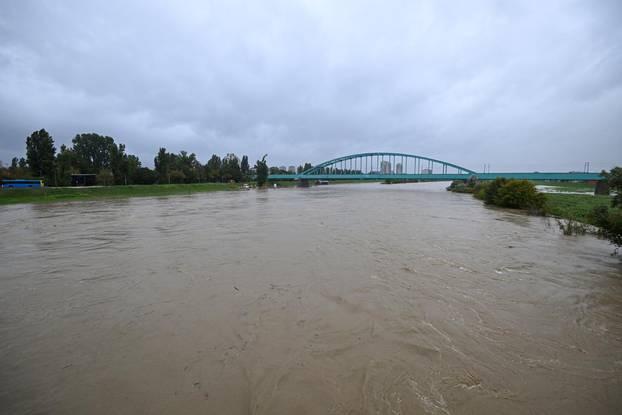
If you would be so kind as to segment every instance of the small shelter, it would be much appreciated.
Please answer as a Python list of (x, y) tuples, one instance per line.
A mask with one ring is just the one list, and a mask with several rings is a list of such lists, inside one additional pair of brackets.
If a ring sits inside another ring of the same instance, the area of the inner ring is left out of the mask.
[(96, 184), (96, 175), (94, 174), (72, 174), (71, 177), (71, 186), (92, 186)]

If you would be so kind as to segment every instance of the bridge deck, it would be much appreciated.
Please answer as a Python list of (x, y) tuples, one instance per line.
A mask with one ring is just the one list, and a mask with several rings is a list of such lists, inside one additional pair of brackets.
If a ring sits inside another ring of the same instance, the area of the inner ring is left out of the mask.
[(510, 179), (543, 180), (570, 181), (599, 181), (604, 179), (599, 173), (578, 173), (572, 172), (568, 173), (556, 172), (501, 172), (503, 173), (448, 174), (307, 174), (276, 174), (268, 176), (268, 180), (276, 181), (277, 180), (367, 180), (415, 180), (440, 181), (465, 180), (472, 176), (476, 176), (479, 180), (493, 180), (497, 177), (502, 177)]

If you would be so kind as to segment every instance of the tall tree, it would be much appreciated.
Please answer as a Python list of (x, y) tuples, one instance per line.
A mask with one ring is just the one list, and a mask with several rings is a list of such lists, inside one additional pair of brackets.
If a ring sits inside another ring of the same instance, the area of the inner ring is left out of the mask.
[(201, 175), (201, 171), (200, 173), (202, 167), (200, 163), (197, 159), (195, 153), (188, 154), (186, 151), (182, 151), (174, 157), (175, 169), (183, 173), (183, 178), (184, 182), (188, 183), (199, 182)]
[(139, 175), (139, 171), (142, 167), (141, 168), (141, 163), (138, 157), (130, 154), (131, 155), (127, 155), (127, 175), (129, 184), (133, 184), (137, 183), (137, 179)]
[(250, 172), (250, 168), (247, 155), (243, 155), (240, 165), (242, 180), (247, 181), (249, 178)]
[(128, 157), (125, 151), (125, 145), (120, 143), (121, 144), (115, 145), (114, 142), (110, 148), (111, 152), (110, 157), (110, 169), (112, 173), (113, 177), (114, 184), (119, 185), (128, 185)]
[(267, 155), (267, 154), (263, 156), (261, 160), (257, 160), (255, 167), (257, 174), (257, 182), (258, 186), (262, 186), (267, 182), (268, 174), (268, 167), (266, 159)]
[(170, 157), (165, 148), (161, 147), (159, 150), (157, 155), (154, 159), (155, 170), (156, 170), (158, 177), (158, 183), (162, 184), (165, 183), (170, 183)]
[(69, 186), (71, 183), (71, 176), (73, 169), (76, 164), (76, 159), (74, 151), (68, 148), (64, 145), (61, 145), (60, 152), (58, 153), (56, 158), (57, 174), (56, 176), (58, 181), (57, 185), (62, 186)]
[(207, 162), (205, 170), (206, 170), (206, 177), (208, 181), (213, 182), (220, 182), (222, 177), (221, 174), (221, 169), (222, 165), (221, 160), (219, 156), (214, 153), (208, 162)]
[(27, 160), (29, 166), (33, 173), (49, 182), (54, 182), (55, 170), (55, 156), (56, 150), (53, 139), (45, 129), (33, 132), (26, 140)]
[(228, 153), (222, 162), (222, 177), (223, 181), (230, 181), (232, 180), (238, 182), (241, 180), (242, 175), (238, 157), (233, 153)]
[(82, 173), (87, 173), (98, 174), (103, 169), (111, 169), (111, 160), (115, 145), (113, 137), (104, 136), (94, 133), (77, 134), (72, 141), (74, 151), (76, 156)]

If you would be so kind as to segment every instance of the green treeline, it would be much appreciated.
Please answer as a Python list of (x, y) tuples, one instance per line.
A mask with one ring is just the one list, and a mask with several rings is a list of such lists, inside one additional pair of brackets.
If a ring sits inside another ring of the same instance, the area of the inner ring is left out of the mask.
[[(181, 151), (177, 154), (168, 152), (166, 148), (160, 148), (154, 159), (154, 169), (144, 166), (136, 155), (127, 154), (124, 144), (116, 143), (112, 137), (91, 133), (77, 134), (73, 139), (70, 148), (62, 144), (58, 152), (54, 144), (54, 138), (44, 129), (32, 133), (26, 140), (26, 158), (12, 158), (10, 166), (4, 168), (0, 163), (0, 178), (10, 179), (31, 178), (43, 179), (47, 186), (71, 186), (71, 174), (95, 174), (97, 185), (167, 184), (237, 182), (244, 182), (255, 179), (261, 184), (265, 183), (269, 172), (274, 169), (267, 166), (266, 155), (252, 167), (246, 154), (241, 159), (231, 152), (222, 158), (215, 154), (204, 165), (198, 160), (196, 154)], [(311, 167), (310, 163), (298, 167), (299, 171)], [(277, 172), (284, 172), (277, 168)]]

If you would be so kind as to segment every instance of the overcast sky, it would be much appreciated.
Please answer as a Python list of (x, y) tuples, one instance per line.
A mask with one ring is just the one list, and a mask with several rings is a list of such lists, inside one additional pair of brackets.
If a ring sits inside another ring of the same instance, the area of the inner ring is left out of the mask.
[(584, 161), (591, 161), (594, 170), (622, 164), (622, 0), (557, 1), (553, 0), (513, 1), (280, 1), (49, 1), (1, 0), (0, 5), (0, 161), (25, 154), (25, 137), (43, 127), (53, 135), (57, 146), (68, 144), (76, 133), (93, 132), (111, 136), (151, 167), (158, 147), (195, 152), (203, 163), (214, 153), (248, 154), (252, 162), (267, 152), (270, 165), (316, 163), (342, 155), (367, 151), (394, 151), (424, 155), (480, 170), (488, 162), (493, 171), (527, 170), (552, 171), (582, 170)]

